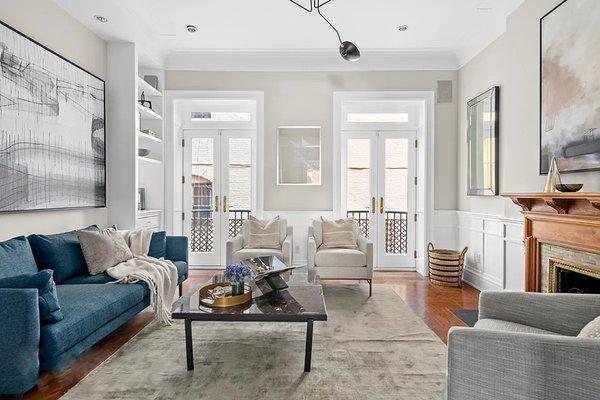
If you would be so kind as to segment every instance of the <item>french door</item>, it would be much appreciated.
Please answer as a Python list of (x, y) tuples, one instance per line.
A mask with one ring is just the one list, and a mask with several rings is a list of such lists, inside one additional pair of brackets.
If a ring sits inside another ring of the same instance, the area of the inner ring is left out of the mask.
[(342, 211), (346, 216), (355, 218), (361, 231), (374, 245), (375, 267), (384, 269), (395, 268), (415, 269), (415, 227), (416, 175), (416, 150), (415, 145), (416, 131), (369, 131), (355, 132), (342, 132), (342, 197)]
[(256, 163), (255, 131), (213, 130), (184, 130), (185, 143), (184, 147), (183, 186), (184, 234), (190, 238), (190, 265), (217, 266), (224, 264), (226, 241), (240, 233), (243, 220), (247, 219), (255, 207), (256, 189), (254, 168)]

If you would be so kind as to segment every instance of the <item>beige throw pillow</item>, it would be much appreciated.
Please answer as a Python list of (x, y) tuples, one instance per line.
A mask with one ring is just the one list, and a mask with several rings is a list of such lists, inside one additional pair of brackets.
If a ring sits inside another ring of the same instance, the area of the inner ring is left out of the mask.
[(279, 249), (281, 248), (280, 239), (280, 224), (281, 222), (278, 216), (270, 220), (263, 221), (259, 220), (252, 216), (250, 216), (247, 221), (247, 228), (245, 234), (245, 248)]
[(107, 228), (99, 232), (81, 230), (76, 232), (87, 264), (89, 273), (93, 275), (104, 273), (107, 269), (134, 257), (127, 244), (121, 234), (115, 228)]
[(590, 322), (582, 329), (578, 335), (579, 338), (581, 338), (600, 339), (600, 316)]
[(357, 225), (353, 218), (347, 218), (335, 220), (329, 220), (322, 218), (322, 238), (323, 242), (322, 247), (327, 248), (342, 248), (357, 249)]

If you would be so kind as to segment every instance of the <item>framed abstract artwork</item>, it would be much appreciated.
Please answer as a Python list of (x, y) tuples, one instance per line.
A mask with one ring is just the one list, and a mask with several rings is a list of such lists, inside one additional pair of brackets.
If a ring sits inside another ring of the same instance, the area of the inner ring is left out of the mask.
[(106, 206), (105, 141), (105, 82), (101, 79), (0, 21), (0, 212), (21, 212), (26, 211)]
[(556, 158), (558, 167), (561, 172), (600, 170), (600, 80), (598, 76), (600, 66), (600, 0), (566, 0), (540, 19), (540, 174), (548, 173), (552, 157)]

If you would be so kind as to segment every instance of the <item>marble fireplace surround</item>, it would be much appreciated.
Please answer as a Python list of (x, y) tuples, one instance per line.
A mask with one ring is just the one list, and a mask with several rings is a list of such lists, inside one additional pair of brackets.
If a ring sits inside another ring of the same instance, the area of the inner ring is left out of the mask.
[(544, 292), (549, 291), (549, 258), (557, 259), (566, 263), (581, 264), (591, 266), (600, 265), (600, 193), (509, 193), (502, 196), (510, 198), (516, 204), (521, 207), (524, 218), (524, 242), (526, 250), (525, 265), (525, 290), (532, 292)]

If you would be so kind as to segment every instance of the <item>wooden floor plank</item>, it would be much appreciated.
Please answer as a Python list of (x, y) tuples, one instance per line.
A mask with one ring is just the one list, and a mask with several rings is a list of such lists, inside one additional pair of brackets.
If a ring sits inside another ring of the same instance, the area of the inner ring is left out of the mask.
[[(466, 326), (463, 322), (452, 313), (449, 309), (476, 309), (478, 304), (479, 291), (466, 284), (461, 288), (443, 287), (433, 285), (426, 279), (414, 272), (383, 272), (375, 272), (373, 283), (378, 284), (388, 284), (419, 317), (445, 342), (448, 330), (452, 326)], [(26, 394), (25, 399), (48, 400), (58, 399), (129, 340), (142, 330), (152, 319), (152, 314), (150, 310), (145, 310), (94, 346), (88, 351), (74, 361), (63, 371), (59, 373), (44, 373), (39, 377), (37, 386)], [(189, 279), (184, 283), (184, 292), (188, 290), (191, 286), (205, 282), (214, 274), (215, 270), (196, 269), (191, 271)], [(324, 284), (337, 284), (327, 280)]]

